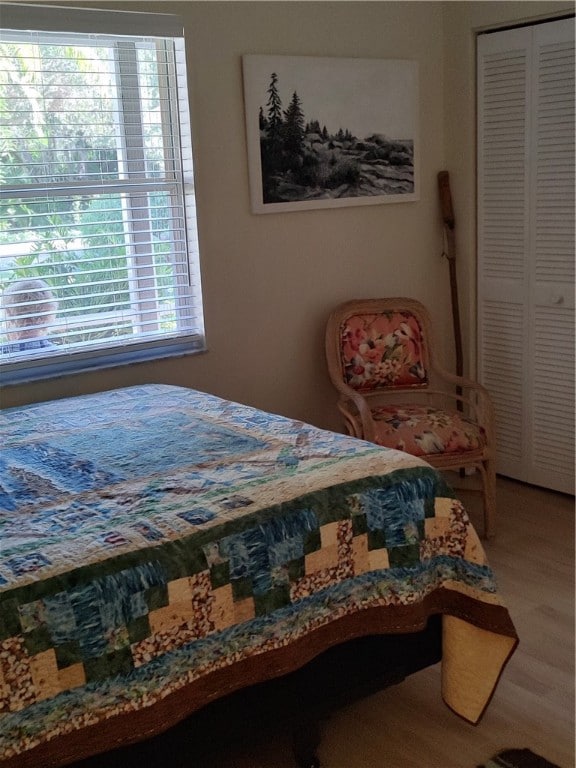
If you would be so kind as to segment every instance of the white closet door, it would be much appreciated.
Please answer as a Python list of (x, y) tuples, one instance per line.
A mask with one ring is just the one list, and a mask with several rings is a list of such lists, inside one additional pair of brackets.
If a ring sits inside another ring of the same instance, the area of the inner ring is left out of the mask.
[[(574, 274), (575, 253), (574, 232), (574, 140), (574, 21), (570, 20), (534, 27), (535, 72), (534, 95), (534, 123), (532, 153), (535, 174), (531, 216), (533, 251), (533, 328), (534, 350), (532, 433), (534, 483), (546, 485), (551, 480), (553, 488), (572, 491), (574, 467)], [(537, 450), (540, 445), (547, 446), (545, 451)]]
[(496, 411), (498, 450), (497, 471), (508, 476), (570, 493), (574, 488), (574, 21), (566, 20), (483, 35), (478, 38), (478, 288), (479, 376), (492, 394)]

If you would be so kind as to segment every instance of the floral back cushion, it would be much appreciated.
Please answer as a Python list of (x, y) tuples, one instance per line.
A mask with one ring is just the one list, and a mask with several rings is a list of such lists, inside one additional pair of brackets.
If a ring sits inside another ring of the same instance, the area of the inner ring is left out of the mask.
[(425, 363), (423, 331), (416, 317), (409, 312), (383, 312), (376, 314), (360, 314), (349, 317), (343, 324), (341, 329), (342, 361), (346, 383), (357, 390), (371, 390), (384, 387), (428, 384)]

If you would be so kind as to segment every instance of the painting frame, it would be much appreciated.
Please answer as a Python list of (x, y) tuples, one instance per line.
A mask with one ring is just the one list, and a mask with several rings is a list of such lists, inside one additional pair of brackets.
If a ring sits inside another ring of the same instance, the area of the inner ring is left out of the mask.
[(242, 66), (251, 210), (255, 213), (274, 213), (338, 207), (419, 201), (419, 68), (416, 59), (374, 59), (246, 54), (242, 56)]

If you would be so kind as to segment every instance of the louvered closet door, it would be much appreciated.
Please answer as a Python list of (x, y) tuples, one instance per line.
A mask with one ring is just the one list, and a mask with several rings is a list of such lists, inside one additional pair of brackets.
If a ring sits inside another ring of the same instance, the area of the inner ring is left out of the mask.
[(505, 475), (566, 492), (574, 490), (574, 21), (569, 20), (483, 35), (478, 39), (478, 282), (479, 376), (492, 393), (496, 411), (498, 450), (497, 470)]

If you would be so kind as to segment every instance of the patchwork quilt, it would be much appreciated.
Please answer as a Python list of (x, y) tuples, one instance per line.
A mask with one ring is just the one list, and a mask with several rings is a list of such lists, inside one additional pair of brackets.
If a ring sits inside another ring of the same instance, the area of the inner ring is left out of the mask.
[(422, 630), (430, 614), (443, 614), (443, 695), (447, 705), (472, 722), (478, 722), (518, 638), (499, 595), (481, 544), (463, 507), (435, 470), (418, 458), (189, 389), (163, 385), (146, 385), (0, 411), (0, 764), (9, 768), (59, 765), (149, 735), (224, 693), (292, 671), (332, 644), (365, 634)]

